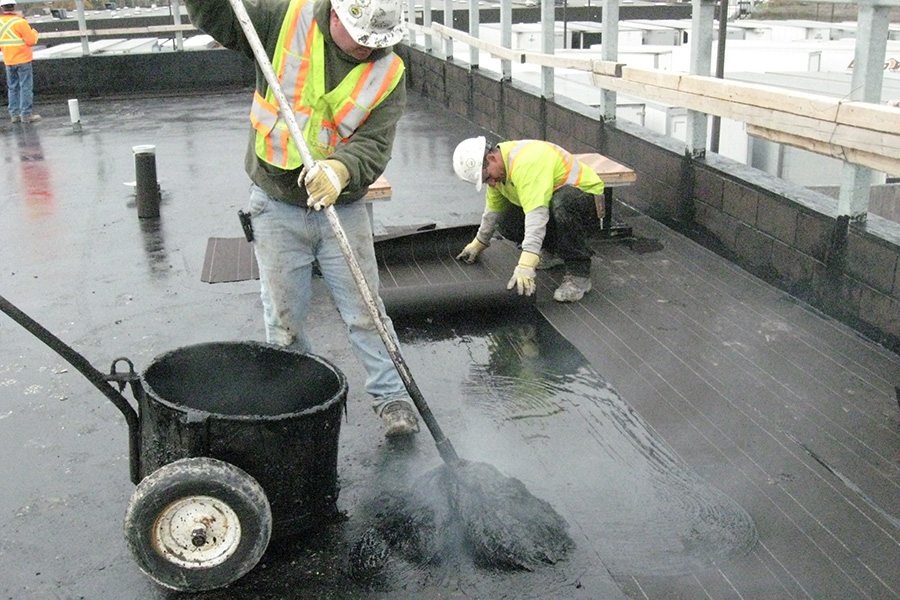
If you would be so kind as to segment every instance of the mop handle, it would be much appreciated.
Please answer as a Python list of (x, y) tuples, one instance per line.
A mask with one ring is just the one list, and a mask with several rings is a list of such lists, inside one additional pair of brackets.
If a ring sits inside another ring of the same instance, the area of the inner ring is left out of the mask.
[[(409, 394), (435, 441), (439, 454), (446, 463), (456, 463), (460, 460), (453, 446), (443, 433), (426, 402), (396, 344), (390, 334), (379, 312), (376, 302), (333, 206), (327, 206), (325, 210), (328, 220), (368, 311), (389, 354)], [(285, 120), (292, 139), (302, 158), (304, 166), (308, 169), (312, 168), (315, 162), (306, 144), (293, 112), (257, 33), (241, 0), (229, 0), (236, 17), (250, 45), (257, 63), (276, 99), (281, 117)]]

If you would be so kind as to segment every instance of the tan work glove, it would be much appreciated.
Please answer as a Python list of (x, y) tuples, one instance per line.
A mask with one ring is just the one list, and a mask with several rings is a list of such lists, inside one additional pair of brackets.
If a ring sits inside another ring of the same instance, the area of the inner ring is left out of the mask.
[(482, 243), (476, 238), (471, 241), (456, 258), (458, 260), (462, 260), (468, 264), (473, 264), (478, 256), (488, 245)]
[(510, 290), (516, 287), (518, 294), (528, 296), (532, 295), (536, 289), (536, 267), (540, 260), (540, 255), (534, 253), (523, 251), (520, 256), (518, 264), (514, 271), (512, 276), (507, 285), (507, 289)]
[(334, 204), (338, 196), (349, 181), (349, 173), (346, 167), (340, 161), (331, 159), (316, 161), (312, 168), (308, 170), (304, 168), (301, 172), (298, 183), (306, 187), (308, 194), (308, 207), (314, 207), (317, 211)]

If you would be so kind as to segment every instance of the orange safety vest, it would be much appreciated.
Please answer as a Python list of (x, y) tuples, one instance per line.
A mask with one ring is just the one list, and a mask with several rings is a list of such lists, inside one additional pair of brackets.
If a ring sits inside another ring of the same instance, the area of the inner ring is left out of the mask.
[[(334, 90), (325, 93), (324, 38), (313, 16), (313, 3), (306, 0), (293, 0), (283, 23), (274, 57), (272, 62), (287, 100), (292, 106), (298, 125), (313, 158), (320, 159), (331, 155), (339, 144), (346, 143), (353, 133), (398, 84), (405, 68), (402, 60), (392, 52), (373, 62), (362, 63), (353, 68)], [(255, 146), (257, 157), (270, 164), (289, 171), (302, 166), (302, 158), (291, 138), (286, 124), (280, 115), (274, 93), (269, 88), (265, 98), (256, 90), (250, 119), (257, 132)]]
[(38, 41), (38, 34), (23, 17), (13, 14), (1, 14), (0, 19), (0, 48), (3, 54), (4, 63), (9, 66), (30, 62), (34, 59), (31, 47)]

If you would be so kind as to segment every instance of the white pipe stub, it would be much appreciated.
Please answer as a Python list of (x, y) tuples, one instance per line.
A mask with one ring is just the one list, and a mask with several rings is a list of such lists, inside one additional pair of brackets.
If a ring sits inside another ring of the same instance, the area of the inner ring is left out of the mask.
[(78, 103), (78, 99), (69, 99), (68, 102), (70, 117), (72, 124), (76, 124), (80, 123), (80, 112)]

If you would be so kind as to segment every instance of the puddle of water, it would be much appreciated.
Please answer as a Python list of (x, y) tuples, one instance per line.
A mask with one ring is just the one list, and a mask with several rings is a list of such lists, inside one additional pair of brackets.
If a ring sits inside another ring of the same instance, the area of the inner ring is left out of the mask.
[(614, 576), (637, 574), (671, 575), (709, 567), (748, 552), (758, 540), (754, 521), (738, 503), (702, 479), (662, 441), (599, 372), (532, 307), (511, 313), (449, 316), (396, 323), (407, 360), (427, 398), (435, 398), (433, 408), (447, 431), (459, 431), (455, 443), (461, 456), (494, 464), (507, 474), (531, 474), (527, 486), (537, 495), (549, 501), (588, 542), (576, 541), (582, 551), (591, 546)]

